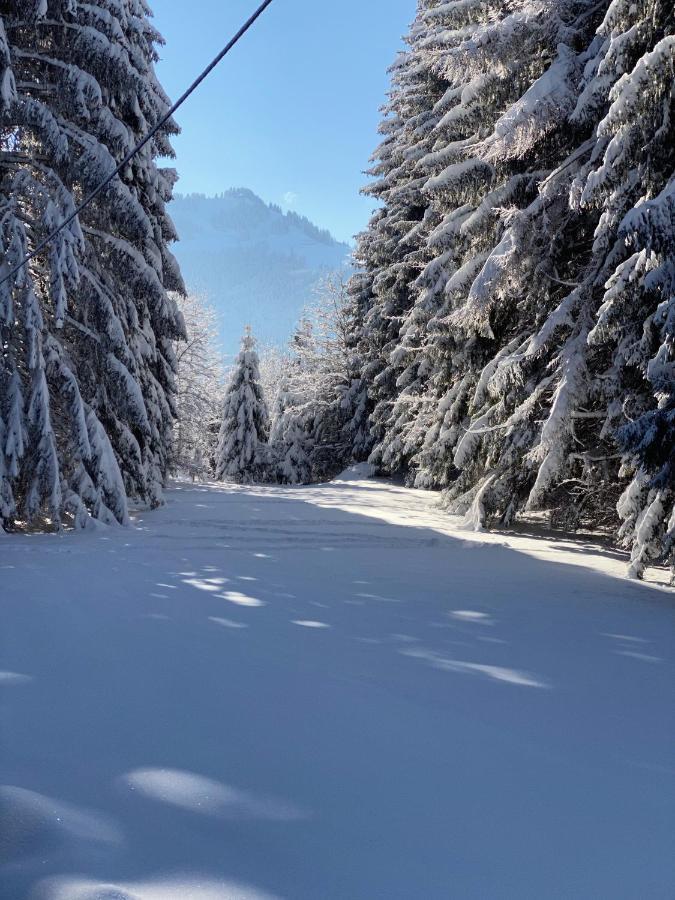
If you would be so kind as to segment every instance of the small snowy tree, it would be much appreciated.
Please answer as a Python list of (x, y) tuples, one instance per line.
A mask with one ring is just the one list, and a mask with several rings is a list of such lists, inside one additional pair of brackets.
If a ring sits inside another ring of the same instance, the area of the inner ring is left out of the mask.
[(219, 347), (217, 312), (196, 294), (183, 297), (177, 296), (176, 301), (185, 323), (187, 341), (176, 343), (175, 351), (177, 362), (176, 393), (177, 418), (174, 430), (174, 447), (173, 468), (197, 477), (203, 477), (214, 469), (224, 389), (223, 360)]
[[(288, 351), (276, 345), (269, 343), (265, 344), (257, 343), (257, 349), (259, 360), (259, 366), (260, 378), (263, 394), (267, 398), (275, 398), (288, 369), (290, 359)], [(270, 413), (274, 421), (274, 409)]]
[(351, 444), (348, 432), (351, 415), (350, 381), (348, 372), (350, 360), (348, 309), (349, 299), (346, 288), (339, 276), (326, 279), (317, 289), (315, 302), (307, 307), (294, 333), (278, 386), (273, 412), (271, 442), (275, 459), (276, 478), (286, 483), (304, 483), (323, 480), (337, 473), (351, 458)]
[(307, 483), (312, 480), (312, 465), (311, 458), (313, 443), (313, 437), (303, 414), (307, 412), (306, 399), (294, 391), (293, 385), (299, 373), (296, 361), (295, 372), (290, 369), (283, 376), (276, 395), (273, 413), (273, 423), (270, 439), (274, 469), (273, 475), (278, 482), (292, 484)]
[(248, 327), (242, 340), (240, 353), (237, 357), (226, 393), (216, 459), (216, 479), (240, 482), (252, 482), (264, 479), (267, 465), (267, 445), (269, 434), (269, 415), (261, 385), (258, 354), (255, 349), (255, 340)]

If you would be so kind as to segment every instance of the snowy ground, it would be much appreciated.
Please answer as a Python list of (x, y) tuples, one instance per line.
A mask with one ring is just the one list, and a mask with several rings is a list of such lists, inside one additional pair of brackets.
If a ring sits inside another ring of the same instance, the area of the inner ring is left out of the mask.
[(675, 596), (669, 590), (620, 580), (621, 560), (579, 542), (462, 534), (430, 506), (434, 497), (373, 481), (349, 480), (312, 488), (226, 488), (179, 486), (169, 493), (167, 508), (138, 517), (133, 528), (86, 535), (10, 537), (0, 539), (0, 592), (3, 625), (0, 647), (0, 897), (4, 900), (211, 900), (282, 897), (291, 900), (506, 900), (672, 900), (675, 881)]

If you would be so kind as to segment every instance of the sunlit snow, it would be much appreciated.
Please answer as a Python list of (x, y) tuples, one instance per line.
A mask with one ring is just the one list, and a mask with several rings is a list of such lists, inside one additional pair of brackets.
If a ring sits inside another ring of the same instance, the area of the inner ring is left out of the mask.
[(359, 467), (330, 484), (293, 488), (175, 484), (163, 509), (136, 514), (129, 529), (107, 529), (85, 534), (4, 536), (0, 542), (2, 629), (0, 680), (3, 730), (0, 745), (0, 899), (5, 900), (349, 900), (588, 898), (667, 898), (675, 878), (672, 833), (675, 787), (672, 748), (675, 738), (675, 609), (669, 589), (626, 581), (621, 557), (585, 539), (497, 533), (468, 534), (434, 506), (434, 495), (367, 478)]

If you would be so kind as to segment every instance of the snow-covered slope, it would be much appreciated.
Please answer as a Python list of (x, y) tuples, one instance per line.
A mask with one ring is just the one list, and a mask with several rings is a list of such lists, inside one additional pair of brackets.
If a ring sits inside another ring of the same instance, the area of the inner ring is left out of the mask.
[(304, 306), (311, 300), (314, 288), (321, 279), (331, 272), (348, 269), (350, 248), (294, 212), (284, 213), (279, 207), (267, 204), (248, 189), (234, 189), (214, 198), (197, 195), (178, 196), (170, 205), (170, 212), (181, 239), (173, 248), (178, 259), (188, 288), (208, 297), (221, 314), (223, 345), (226, 353), (236, 353), (244, 326), (250, 323), (256, 336), (264, 342), (285, 344)]
[(671, 900), (674, 877), (675, 612), (672, 592), (615, 578), (622, 561), (582, 542), (462, 533), (451, 519), (432, 508), (433, 495), (364, 479), (365, 469), (355, 469), (333, 484), (297, 488), (178, 485), (163, 509), (135, 517), (134, 527), (81, 535), (4, 536), (0, 540), (0, 704), (0, 897), (4, 900), (417, 900)]

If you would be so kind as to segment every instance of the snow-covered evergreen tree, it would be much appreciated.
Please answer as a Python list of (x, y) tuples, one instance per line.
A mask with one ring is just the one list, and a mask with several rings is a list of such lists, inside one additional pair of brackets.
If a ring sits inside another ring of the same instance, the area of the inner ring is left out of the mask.
[(598, 33), (604, 39), (595, 62), (594, 73), (578, 113), (584, 116), (601, 114), (585, 179), (579, 179), (572, 201), (601, 214), (594, 234), (592, 295), (596, 309), (589, 337), (589, 372), (599, 385), (605, 417), (601, 427), (617, 441), (623, 453), (620, 475), (630, 479), (617, 506), (622, 522), (620, 539), (632, 552), (630, 574), (640, 578), (651, 560), (669, 559), (675, 573), (675, 125), (673, 119), (675, 95), (675, 26), (672, 4), (651, 0), (636, 4), (613, 0)]
[(266, 479), (267, 459), (267, 448), (270, 424), (267, 404), (261, 388), (258, 356), (255, 347), (255, 338), (247, 328), (226, 390), (216, 458), (216, 479), (238, 482), (253, 482)]
[[(479, 527), (496, 520), (506, 522), (527, 509), (546, 509), (557, 525), (619, 528), (615, 509), (626, 476), (633, 477), (618, 505), (622, 540), (633, 549), (633, 574), (640, 575), (647, 561), (673, 554), (673, 216), (673, 6), (657, 0), (592, 2), (588, 0), (521, 0), (499, 10), (480, 2), (419, 2), (408, 61), (415, 59), (415, 73), (425, 72), (417, 98), (425, 126), (405, 102), (406, 82), (395, 78), (391, 104), (398, 116), (388, 119), (374, 191), (385, 203), (359, 241), (357, 259), (363, 269), (352, 281), (353, 310), (352, 345), (361, 380), (351, 378), (350, 414), (368, 415), (369, 435), (360, 423), (350, 431), (358, 455), (374, 441), (372, 459), (388, 471), (405, 471), (418, 485), (446, 487), (446, 505)], [(417, 202), (420, 225), (412, 245), (400, 232), (396, 242), (386, 243), (386, 227), (398, 196)], [(393, 165), (397, 146), (404, 147), (405, 166)], [(394, 285), (399, 306), (382, 304)]]
[(493, 376), (520, 353), (552, 282), (537, 267), (542, 255), (536, 246), (519, 249), (519, 236), (532, 237), (544, 246), (549, 237), (530, 224), (537, 211), (537, 189), (565, 153), (565, 145), (576, 138), (563, 134), (560, 124), (574, 106), (574, 80), (581, 65), (570, 45), (579, 40), (579, 33), (592, 28), (587, 5), (554, 1), (546, 4), (520, 2), (496, 15), (481, 5), (446, 4), (436, 14), (457, 36), (438, 62), (450, 81), (437, 151), (419, 164), (431, 174), (424, 188), (443, 217), (427, 242), (434, 255), (419, 279), (421, 317), (427, 316), (427, 336), (422, 342), (422, 364), (427, 369), (431, 398), (437, 397), (436, 415), (427, 430), (428, 410), (421, 424), (427, 433), (422, 451), (414, 461), (419, 486), (446, 485), (460, 475), (449, 493), (455, 511), (465, 512), (488, 479), (492, 486), (483, 506), (489, 510), (493, 497), (507, 500), (499, 514), (510, 516), (513, 493), (524, 489), (494, 472), (495, 456), (504, 446), (504, 431), (494, 436), (498, 444), (489, 451), (489, 440), (481, 441), (500, 418), (507, 418), (521, 394), (528, 397), (537, 385), (536, 378), (501, 380), (502, 398), (495, 391)]
[[(380, 130), (384, 139), (373, 155), (373, 165), (369, 173), (376, 179), (364, 192), (382, 202), (359, 241), (354, 258), (362, 270), (353, 278), (350, 288), (352, 307), (351, 333), (352, 365), (358, 366), (359, 374), (350, 373), (350, 386), (345, 398), (355, 457), (362, 458), (374, 443), (373, 461), (390, 469), (398, 469), (404, 456), (397, 438), (391, 439), (398, 416), (397, 400), (400, 395), (399, 374), (400, 360), (394, 355), (402, 322), (414, 303), (412, 285), (420, 270), (425, 236), (435, 222), (429, 215), (429, 203), (422, 191), (425, 180), (416, 169), (417, 161), (433, 148), (433, 130), (441, 115), (437, 102), (443, 95), (445, 83), (431, 68), (432, 55), (426, 47), (438, 37), (438, 30), (424, 18), (426, 10), (435, 5), (431, 0), (420, 0), (418, 11), (407, 38), (408, 49), (399, 55), (391, 69), (391, 89)], [(366, 413), (369, 417), (370, 436), (364, 426)]]
[(307, 412), (311, 407), (307, 394), (299, 391), (307, 391), (307, 380), (301, 377), (298, 362), (295, 360), (295, 371), (291, 363), (278, 385), (273, 411), (270, 441), (274, 471), (272, 476), (281, 483), (294, 484), (304, 484), (312, 481), (312, 453), (314, 444), (311, 423), (307, 421)]
[[(101, 195), (27, 267), (1, 288), (0, 307), (3, 352), (0, 369), (0, 417), (8, 437), (0, 470), (3, 526), (44, 516), (58, 527), (68, 513), (78, 526), (91, 519), (126, 521), (126, 492), (150, 503), (158, 502), (169, 454), (173, 415), (173, 340), (181, 335), (181, 321), (166, 289), (182, 289), (179, 272), (165, 245), (175, 236), (163, 205), (170, 197), (174, 176), (155, 167), (155, 157), (170, 155), (169, 135), (176, 127), (169, 124)], [(154, 74), (156, 32), (149, 26), (149, 12), (142, 0), (90, 3), (28, 1), (3, 7), (0, 24), (0, 211), (1, 271), (7, 273), (72, 211), (76, 200), (89, 192), (169, 107)]]
[(177, 342), (175, 350), (177, 362), (176, 393), (177, 418), (174, 427), (173, 468), (196, 477), (204, 477), (213, 473), (221, 419), (224, 389), (224, 366), (219, 346), (217, 314), (214, 309), (200, 297), (192, 294), (175, 298), (186, 327), (187, 341)]
[[(433, 262), (423, 276), (428, 291), (442, 285), (445, 302), (430, 321), (432, 383), (442, 390), (435, 427), (431, 429), (419, 461), (418, 483), (451, 483), (446, 497), (452, 512), (480, 511), (482, 526), (489, 517), (508, 522), (528, 500), (536, 458), (527, 454), (538, 445), (541, 408), (553, 394), (551, 373), (543, 354), (530, 351), (532, 334), (542, 325), (562, 282), (574, 279), (565, 267), (570, 221), (566, 186), (560, 184), (555, 173), (560, 165), (569, 181), (573, 169), (568, 158), (583, 137), (565, 122), (574, 105), (584, 61), (573, 49), (591, 35), (597, 9), (588, 4), (552, 2), (543, 17), (531, 18), (532, 4), (524, 3), (503, 18), (488, 23), (447, 57), (446, 68), (460, 78), (466, 69), (476, 72), (478, 96), (467, 86), (451, 118), (454, 122), (479, 121), (481, 130), (462, 151), (468, 157), (429, 179), (428, 187), (442, 203), (449, 183), (458, 203), (429, 242), (439, 242), (440, 262), (448, 252), (450, 265)], [(583, 227), (576, 222), (577, 240), (583, 236)], [(490, 55), (495, 56), (494, 72), (489, 67)], [(479, 120), (472, 119), (478, 106)]]
[[(657, 279), (648, 279), (651, 264), (668, 278), (668, 255), (672, 256), (672, 227), (658, 213), (648, 226), (650, 203), (666, 186), (673, 173), (672, 126), (665, 110), (672, 87), (672, 60), (659, 70), (652, 48), (661, 46), (668, 19), (664, 6), (612, 3), (597, 33), (580, 58), (586, 66), (578, 83), (580, 97), (569, 118), (570, 130), (592, 127), (591, 138), (579, 142), (539, 191), (537, 215), (514, 241), (516, 272), (523, 254), (538, 260), (537, 268), (551, 280), (550, 297), (539, 295), (542, 315), (518, 357), (500, 364), (500, 381), (540, 370), (539, 384), (507, 415), (499, 414), (500, 427), (485, 442), (493, 446), (518, 448), (505, 465), (513, 474), (508, 485), (511, 494), (519, 461), (525, 462), (521, 491), (528, 490), (527, 508), (560, 508), (563, 524), (617, 527), (614, 509), (628, 463), (620, 471), (621, 455), (617, 444), (624, 424), (658, 405), (658, 392), (649, 391), (647, 373), (652, 352), (657, 353), (649, 314), (663, 303)], [(633, 547), (635, 575), (642, 573), (640, 559), (660, 557), (668, 545), (668, 499), (641, 470), (619, 504), (619, 512), (627, 521), (621, 535)], [(552, 236), (536, 254), (531, 234)], [(537, 299), (536, 283), (529, 279), (527, 294)], [(621, 124), (621, 134), (611, 139), (612, 122)], [(653, 249), (650, 260), (639, 259), (639, 250)], [(644, 205), (644, 230), (637, 236)]]
[[(370, 418), (376, 444), (372, 460), (389, 470), (405, 470), (412, 465), (421, 485), (447, 484), (454, 474), (452, 451), (460, 437), (481, 368), (490, 357), (494, 336), (462, 327), (462, 312), (479, 277), (489, 278), (488, 259), (499, 246), (506, 224), (506, 207), (519, 208), (533, 200), (538, 182), (547, 174), (537, 162), (534, 151), (538, 143), (546, 153), (557, 152), (556, 139), (551, 137), (561, 113), (573, 107), (573, 93), (568, 85), (574, 74), (574, 54), (560, 43), (575, 39), (577, 30), (570, 25), (580, 4), (555, 0), (546, 3), (523, 1), (498, 11), (481, 3), (422, 2), (411, 32), (410, 58), (416, 78), (416, 103), (424, 111), (421, 119), (405, 105), (411, 86), (393, 81), (393, 102), (399, 118), (386, 123), (402, 141), (406, 168), (381, 167), (374, 174), (385, 176), (370, 189), (388, 202), (393, 198), (412, 199), (415, 188), (420, 221), (388, 256), (376, 257), (371, 248), (381, 246), (381, 224), (390, 207), (376, 214), (360, 245), (360, 259), (366, 271), (354, 280), (353, 290), (364, 294), (360, 286), (368, 275), (368, 258), (378, 259), (384, 271), (374, 275), (378, 284), (396, 278), (397, 291), (407, 298), (402, 316), (385, 318), (398, 334), (386, 344), (387, 362), (373, 383), (367, 358), (363, 367), (364, 379), (371, 382), (370, 396), (377, 403), (376, 391), (386, 372), (389, 399)], [(373, 312), (379, 306), (374, 300), (363, 315), (364, 347), (372, 340)]]
[(346, 287), (339, 278), (328, 278), (317, 288), (315, 304), (307, 308), (292, 338), (273, 408), (271, 442), (276, 463), (276, 476), (281, 482), (300, 483), (325, 480), (336, 474), (351, 460), (352, 447), (349, 431), (353, 412), (349, 395), (352, 384), (349, 373), (352, 349), (350, 345), (350, 300)]
[[(277, 398), (279, 387), (287, 370), (289, 362), (289, 355), (286, 349), (273, 344), (262, 344), (258, 341), (257, 346), (261, 384), (264, 396), (268, 398)], [(273, 409), (271, 415), (274, 420)]]

